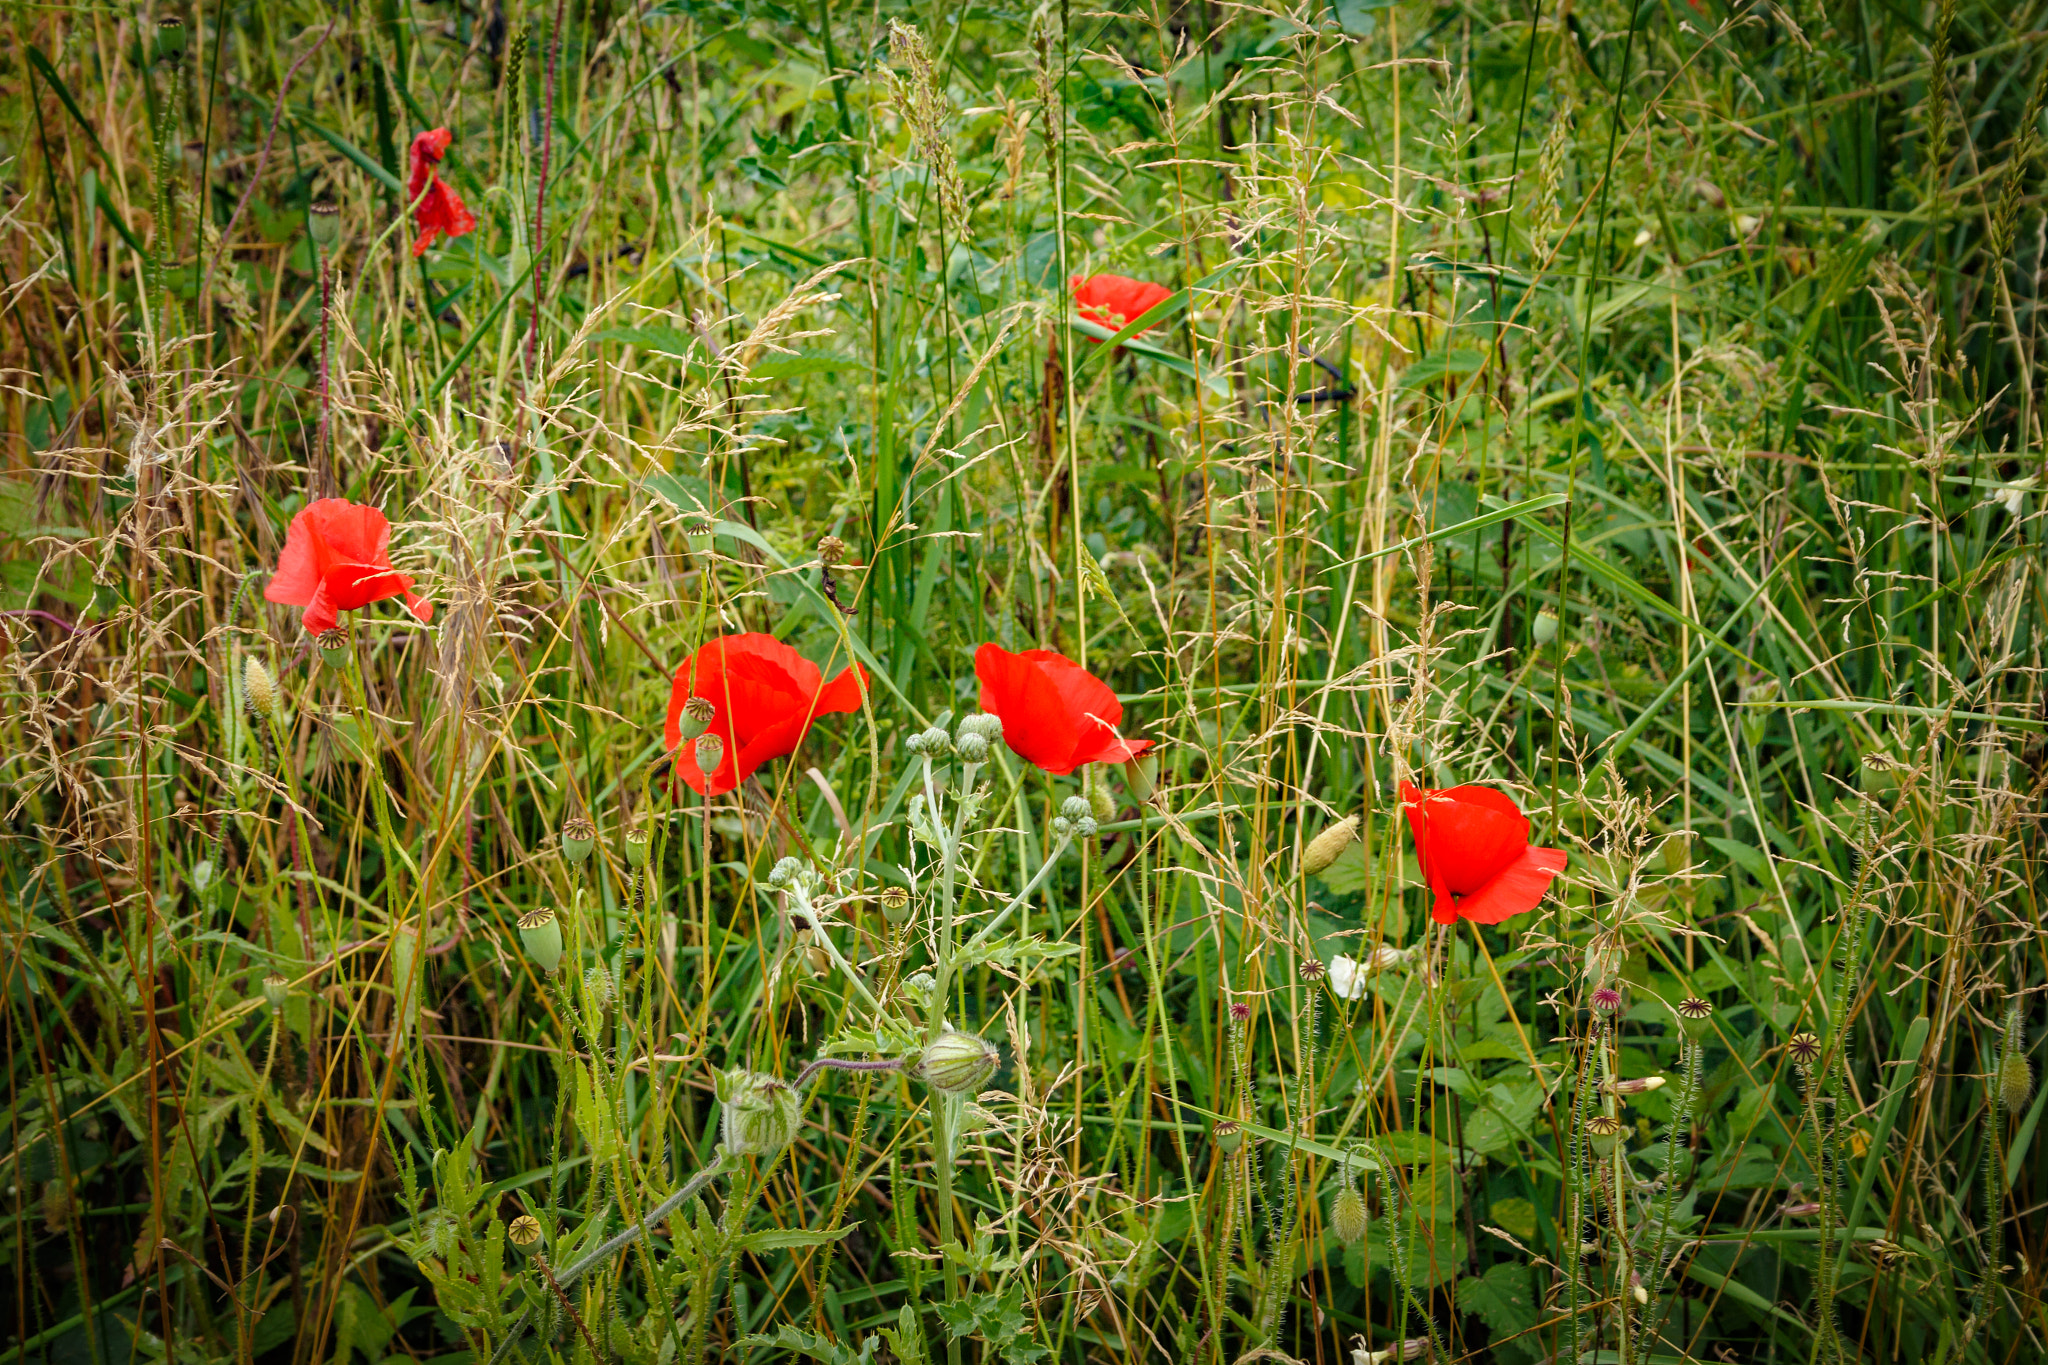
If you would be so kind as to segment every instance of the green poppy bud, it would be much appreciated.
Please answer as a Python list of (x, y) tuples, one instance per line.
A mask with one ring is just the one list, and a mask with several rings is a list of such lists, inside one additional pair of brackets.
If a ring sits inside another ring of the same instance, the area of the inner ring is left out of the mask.
[(772, 1077), (737, 1069), (724, 1073), (718, 1085), (718, 1096), (722, 1102), (721, 1133), (724, 1148), (734, 1156), (773, 1157), (793, 1141), (801, 1125), (800, 1100), (794, 1088)]
[(528, 955), (545, 973), (552, 974), (559, 969), (564, 949), (562, 928), (554, 910), (550, 908), (540, 908), (520, 916), (517, 925), (522, 943)]
[(947, 1095), (978, 1093), (999, 1067), (1000, 1055), (992, 1045), (977, 1035), (959, 1030), (947, 1029), (925, 1047), (918, 1063), (917, 1074), (934, 1090)]
[(323, 256), (331, 255), (339, 245), (341, 238), (341, 218), (338, 206), (330, 202), (321, 201), (310, 205), (308, 212), (308, 231), (312, 242)]
[(1356, 1245), (1365, 1235), (1368, 1228), (1368, 1213), (1364, 1199), (1356, 1189), (1347, 1186), (1338, 1192), (1333, 1202), (1328, 1226), (1337, 1239), (1346, 1245)]
[(260, 659), (253, 655), (247, 655), (244, 662), (243, 692), (246, 705), (252, 717), (275, 723), (281, 719), (277, 684), (274, 677)]
[(1127, 761), (1124, 766), (1127, 787), (1135, 800), (1141, 804), (1150, 802), (1155, 792), (1159, 763), (1156, 751)]
[(596, 836), (595, 824), (586, 817), (578, 815), (569, 818), (562, 827), (561, 835), (563, 856), (568, 863), (575, 865), (583, 863), (593, 853)]
[(1338, 858), (1357, 839), (1361, 819), (1356, 813), (1326, 828), (1307, 844), (1302, 854), (1301, 869), (1304, 876), (1320, 875), (1336, 862)]

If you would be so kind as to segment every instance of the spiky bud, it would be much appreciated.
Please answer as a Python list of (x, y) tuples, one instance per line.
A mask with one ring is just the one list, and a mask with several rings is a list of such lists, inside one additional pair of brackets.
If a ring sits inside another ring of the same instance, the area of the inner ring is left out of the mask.
[(799, 1094), (792, 1087), (775, 1078), (737, 1068), (722, 1075), (716, 1092), (722, 1103), (721, 1134), (724, 1148), (734, 1156), (773, 1157), (793, 1142), (801, 1123)]
[(689, 744), (703, 734), (714, 717), (716, 708), (710, 698), (694, 696), (687, 700), (678, 718), (679, 744)]
[(1091, 804), (1085, 796), (1072, 796), (1064, 799), (1060, 807), (1059, 814), (1071, 822), (1092, 816), (1093, 812)]
[(2010, 1039), (2004, 1049), (1998, 1071), (1998, 1085), (2001, 1103), (2009, 1110), (2021, 1110), (2032, 1095), (2033, 1075), (2028, 1059), (2018, 1045), (2018, 1039)]
[(584, 978), (584, 989), (591, 1003), (598, 1009), (608, 1008), (614, 1001), (614, 983), (610, 972), (601, 964), (595, 964), (586, 970)]
[(341, 217), (339, 207), (331, 202), (322, 201), (311, 204), (308, 210), (308, 225), (309, 235), (313, 243), (323, 256), (332, 254), (339, 244), (341, 237)]
[(787, 889), (796, 881), (804, 866), (802, 860), (794, 856), (784, 856), (775, 863), (768, 876), (767, 883), (771, 888), (779, 890)]
[(1364, 1237), (1368, 1229), (1368, 1213), (1364, 1199), (1356, 1189), (1347, 1185), (1337, 1193), (1332, 1205), (1329, 1223), (1330, 1231), (1345, 1245), (1355, 1245)]
[(564, 949), (562, 928), (554, 909), (542, 907), (523, 914), (516, 923), (524, 949), (530, 959), (547, 974), (552, 974), (559, 969)]
[(845, 541), (835, 535), (828, 535), (821, 538), (816, 545), (816, 554), (822, 565), (828, 568), (843, 562), (849, 554), (849, 548)]
[(963, 718), (959, 727), (960, 731), (966, 733), (977, 733), (992, 744), (1002, 737), (1002, 723), (999, 717), (988, 713), (976, 713)]
[(946, 1095), (977, 1094), (995, 1072), (1000, 1062), (1000, 1055), (994, 1046), (976, 1034), (948, 1028), (925, 1046), (916, 1068), (918, 1076), (934, 1090)]
[(507, 1228), (507, 1242), (521, 1257), (530, 1256), (543, 1250), (544, 1232), (540, 1222), (530, 1215), (522, 1214), (513, 1219)]
[(1156, 752), (1149, 752), (1124, 763), (1124, 770), (1127, 787), (1135, 801), (1141, 804), (1150, 803), (1156, 791), (1159, 760)]
[(580, 814), (566, 820), (561, 831), (562, 850), (565, 860), (572, 865), (582, 864), (594, 850), (596, 832), (593, 822)]
[(1241, 1149), (1244, 1139), (1244, 1133), (1241, 1125), (1235, 1121), (1226, 1119), (1218, 1122), (1212, 1127), (1212, 1137), (1219, 1151), (1227, 1155), (1234, 1155)]
[(325, 665), (339, 669), (347, 668), (349, 654), (349, 639), (347, 633), (339, 625), (319, 632), (315, 637), (315, 645)]
[(280, 1013), (288, 1001), (290, 993), (290, 982), (286, 977), (273, 971), (264, 977), (262, 983), (262, 993), (268, 1008), (272, 1013)]
[(244, 657), (243, 690), (246, 706), (252, 717), (269, 722), (277, 722), (281, 719), (277, 684), (274, 677), (260, 659), (253, 654)]
[(988, 761), (990, 754), (989, 741), (979, 733), (962, 730), (954, 739), (954, 746), (963, 763), (978, 765)]
[(1313, 838), (1304, 849), (1301, 861), (1301, 871), (1304, 876), (1316, 876), (1326, 871), (1357, 838), (1361, 821), (1357, 814), (1352, 814), (1326, 828)]
[(913, 737), (907, 744), (909, 751), (933, 760), (941, 760), (952, 753), (952, 737), (941, 727), (933, 726)]
[(697, 766), (708, 782), (719, 767), (724, 757), (724, 742), (717, 734), (706, 733), (697, 737), (692, 752)]

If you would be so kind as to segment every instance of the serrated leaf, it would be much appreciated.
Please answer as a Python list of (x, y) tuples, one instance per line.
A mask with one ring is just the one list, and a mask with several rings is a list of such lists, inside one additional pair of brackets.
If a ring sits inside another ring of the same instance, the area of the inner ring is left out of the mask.
[(1459, 1280), (1455, 1294), (1459, 1311), (1479, 1316), (1497, 1340), (1516, 1335), (1535, 1326), (1540, 1317), (1528, 1264), (1504, 1260), (1489, 1267), (1483, 1275)]

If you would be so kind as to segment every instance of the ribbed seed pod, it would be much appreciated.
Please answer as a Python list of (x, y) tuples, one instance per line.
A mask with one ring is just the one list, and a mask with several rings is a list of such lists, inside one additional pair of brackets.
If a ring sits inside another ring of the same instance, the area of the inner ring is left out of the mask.
[(925, 1047), (917, 1068), (918, 1075), (934, 1090), (948, 1095), (977, 1093), (999, 1067), (1000, 1055), (992, 1045), (977, 1035), (959, 1030), (947, 1029)]
[(529, 957), (546, 973), (552, 974), (559, 969), (564, 947), (562, 930), (555, 911), (550, 908), (540, 908), (522, 915), (517, 922), (522, 943)]

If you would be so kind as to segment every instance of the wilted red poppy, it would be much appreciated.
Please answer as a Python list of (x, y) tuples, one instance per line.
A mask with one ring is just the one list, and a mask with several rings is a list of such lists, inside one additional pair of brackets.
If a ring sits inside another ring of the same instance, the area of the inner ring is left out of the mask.
[[(865, 671), (855, 664), (825, 684), (820, 668), (768, 633), (750, 633), (709, 640), (675, 672), (665, 726), (665, 745), (673, 751), (680, 741), (682, 712), (692, 696), (710, 700), (715, 710), (704, 732), (719, 737), (724, 751), (706, 794), (717, 795), (731, 790), (769, 759), (786, 756), (796, 751), (817, 716), (857, 710), (867, 681)], [(706, 793), (706, 780), (689, 751), (674, 754), (676, 773), (694, 790)]]
[(1078, 314), (1116, 332), (1172, 295), (1173, 291), (1160, 285), (1115, 274), (1100, 274), (1086, 278), (1074, 277), (1069, 281)]
[(340, 611), (356, 610), (379, 600), (402, 596), (408, 609), (423, 623), (432, 619), (433, 606), (410, 592), (414, 579), (395, 570), (388, 556), (390, 525), (379, 509), (336, 498), (313, 501), (294, 516), (276, 569), (265, 589), (266, 601), (304, 608), (303, 624), (314, 635), (336, 626)]
[(436, 169), (452, 139), (450, 131), (444, 127), (421, 133), (413, 139), (410, 150), (410, 175), (407, 202), (415, 204), (415, 221), (419, 233), (411, 254), (419, 257), (439, 237), (455, 238), (473, 231), (478, 223), (458, 194), (441, 179)]
[(1115, 730), (1122, 720), (1123, 707), (1109, 686), (1063, 655), (1042, 649), (1012, 654), (992, 642), (978, 648), (974, 665), (981, 684), (980, 707), (1003, 721), (1003, 738), (1013, 752), (1049, 773), (1062, 776), (1087, 763), (1122, 763), (1154, 747), (1149, 740), (1125, 740)]
[(1537, 907), (1554, 877), (1565, 869), (1568, 857), (1563, 850), (1529, 846), (1531, 825), (1509, 796), (1488, 787), (1471, 785), (1442, 790), (1424, 790), (1403, 782), (1399, 792), (1414, 838), (1423, 875), (1436, 896), (1431, 916), (1444, 925), (1463, 919), (1490, 925)]

